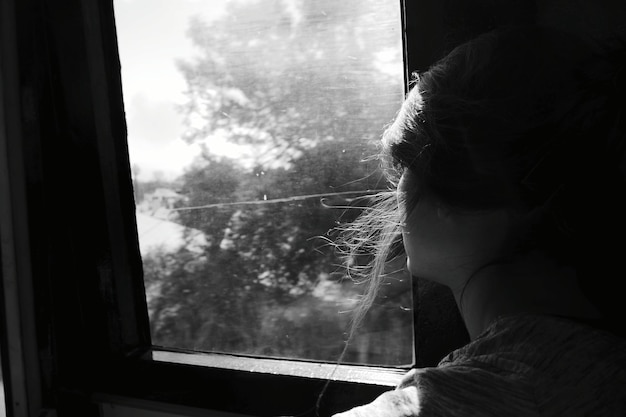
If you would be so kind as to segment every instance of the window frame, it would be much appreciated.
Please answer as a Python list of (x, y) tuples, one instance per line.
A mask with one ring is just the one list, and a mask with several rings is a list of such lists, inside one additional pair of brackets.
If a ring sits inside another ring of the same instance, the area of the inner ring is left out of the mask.
[[(362, 404), (393, 388), (407, 369), (341, 365), (328, 384), (329, 368), (314, 362), (253, 358), (235, 358), (238, 365), (216, 364), (214, 354), (158, 350), (151, 345), (136, 223), (112, 0), (67, 0), (62, 4), (49, 0), (1, 0), (0, 5), (0, 145), (0, 234), (2, 238), (1, 346), (8, 416), (102, 416), (104, 407), (115, 405), (172, 411), (184, 415), (197, 415), (203, 410), (254, 416), (287, 415), (311, 416), (320, 392), (325, 389), (319, 416), (325, 416)], [(424, 70), (453, 45), (447, 38), (458, 24), (447, 19), (461, 0), (391, 0), (401, 6), (406, 90), (413, 72)], [(414, 287), (416, 339), (414, 367), (430, 366), (464, 339), (462, 332), (451, 339), (441, 335), (440, 327), (427, 329), (432, 318), (426, 313), (434, 306), (418, 291), (419, 279)], [(444, 325), (456, 330), (461, 326), (452, 297), (441, 296), (436, 302), (446, 304), (449, 316)], [(251, 361), (268, 362), (272, 367), (253, 371), (239, 365)], [(171, 360), (155, 360), (162, 353)], [(481, 22), (474, 30), (486, 28)]]

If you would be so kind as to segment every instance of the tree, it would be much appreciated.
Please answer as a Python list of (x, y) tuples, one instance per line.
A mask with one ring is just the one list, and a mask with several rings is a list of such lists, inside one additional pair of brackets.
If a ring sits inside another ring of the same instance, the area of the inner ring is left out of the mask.
[[(202, 230), (208, 238), (200, 264), (197, 255), (183, 249), (174, 255), (146, 257), (146, 273), (158, 282), (158, 293), (151, 305), (154, 339), (164, 344), (201, 349), (264, 354), (275, 354), (333, 360), (341, 349), (346, 320), (337, 318), (336, 310), (358, 292), (354, 285), (342, 283), (333, 246), (328, 244), (328, 234), (340, 220), (349, 220), (358, 214), (358, 209), (350, 208), (354, 197), (385, 186), (375, 162), (363, 162), (374, 150), (385, 123), (392, 118), (401, 99), (402, 77), (392, 78), (385, 70), (385, 57), (401, 54), (393, 25), (399, 26), (399, 18), (378, 0), (317, 1), (232, 0), (222, 18), (213, 21), (191, 20), (188, 34), (199, 52), (194, 60), (178, 62), (187, 83), (187, 101), (180, 109), (187, 121), (186, 141), (204, 144), (205, 152), (180, 180), (179, 192), (186, 195), (185, 207), (179, 207), (180, 222), (187, 227)], [(242, 146), (247, 155), (232, 159), (211, 154), (211, 145), (218, 137)], [(328, 282), (337, 284), (343, 293), (335, 299), (324, 298), (315, 292)], [(314, 312), (317, 319), (304, 323), (305, 311)]]
[(221, 134), (231, 142), (255, 146), (255, 165), (270, 169), (278, 163), (289, 166), (305, 152), (323, 141), (334, 142), (338, 149), (357, 147), (361, 152), (370, 153), (370, 148), (382, 131), (382, 124), (391, 119), (401, 95), (402, 78), (395, 79), (380, 70), (383, 54), (400, 56), (398, 31), (399, 21), (394, 10), (378, 0), (303, 2), (272, 0), (242, 2), (230, 1), (225, 17), (209, 23), (196, 19), (191, 21), (188, 34), (199, 53), (194, 61), (179, 61), (179, 67), (187, 81), (187, 102), (181, 109), (187, 120), (186, 140), (210, 143), (211, 138)]

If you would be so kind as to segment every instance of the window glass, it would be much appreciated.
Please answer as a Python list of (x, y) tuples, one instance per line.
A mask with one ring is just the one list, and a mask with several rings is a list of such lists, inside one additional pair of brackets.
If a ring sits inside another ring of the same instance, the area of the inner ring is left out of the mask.
[[(115, 0), (115, 6), (139, 236), (153, 343), (165, 347), (336, 362), (346, 340), (346, 332), (363, 286), (346, 279), (331, 243), (335, 226), (356, 216), (363, 196), (388, 187), (371, 157), (385, 125), (390, 122), (402, 101), (403, 83), (399, 2), (386, 0), (231, 0), (203, 2), (195, 0)], [(345, 362), (384, 365), (412, 363), (412, 307), (410, 281), (400, 264), (398, 273), (391, 276), (344, 357)]]

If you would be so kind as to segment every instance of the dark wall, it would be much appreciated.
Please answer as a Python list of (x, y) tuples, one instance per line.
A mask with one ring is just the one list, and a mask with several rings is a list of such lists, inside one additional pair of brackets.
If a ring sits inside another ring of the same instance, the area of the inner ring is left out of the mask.
[(529, 23), (535, 23), (552, 27), (581, 36), (591, 42), (604, 42), (607, 38), (617, 36), (623, 39), (626, 37), (626, 2), (621, 0), (503, 0), (405, 0), (407, 36), (416, 41), (410, 47), (408, 69), (412, 71), (422, 71), (459, 44), (479, 34), (502, 26)]

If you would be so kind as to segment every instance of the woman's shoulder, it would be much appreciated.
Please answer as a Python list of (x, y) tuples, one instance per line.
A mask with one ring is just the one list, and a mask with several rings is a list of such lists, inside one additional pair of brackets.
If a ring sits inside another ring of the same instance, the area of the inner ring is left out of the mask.
[[(440, 362), (440, 366), (447, 366), (457, 363), (473, 362), (491, 364), (508, 360), (524, 363), (535, 368), (542, 368), (571, 360), (580, 365), (582, 356), (592, 361), (595, 367), (607, 362), (626, 366), (626, 338), (620, 337), (587, 320), (581, 320), (545, 314), (532, 314), (528, 313), (499, 317), (474, 341), (448, 355)], [(523, 372), (526, 367), (522, 367), (511, 371)]]
[(626, 416), (626, 341), (609, 333), (578, 321), (553, 316), (519, 315), (499, 318), (476, 340), (452, 353), (442, 360), (438, 366), (415, 369), (408, 373), (396, 389), (382, 395), (374, 402), (341, 414), (335, 417), (474, 416), (499, 416), (503, 415), (531, 417), (600, 415), (607, 416)]
[(422, 371), (413, 383), (417, 383), (438, 397), (442, 395), (439, 388), (442, 380), (453, 381), (455, 385), (464, 379), (468, 397), (485, 398), (492, 392), (491, 401), (502, 406), (519, 405), (527, 410), (534, 409), (541, 410), (541, 415), (622, 415), (626, 410), (626, 340), (583, 321), (555, 316), (526, 314), (499, 318), (476, 340), (444, 358), (437, 368)]

